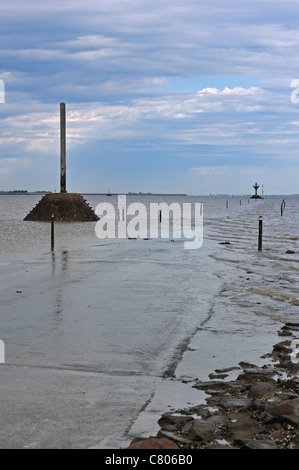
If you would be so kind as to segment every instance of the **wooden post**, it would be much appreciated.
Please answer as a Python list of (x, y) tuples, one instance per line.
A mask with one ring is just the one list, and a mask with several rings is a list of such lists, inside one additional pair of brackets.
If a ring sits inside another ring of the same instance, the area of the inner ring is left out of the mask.
[(283, 216), (283, 202), (281, 205), (281, 216)]
[(263, 224), (263, 218), (261, 215), (259, 218), (259, 230), (258, 247), (258, 251), (262, 251), (262, 240)]
[(51, 219), (51, 251), (54, 251), (54, 214), (52, 214)]
[(160, 209), (159, 214), (159, 221), (161, 224), (162, 220), (162, 212)]
[(66, 120), (65, 103), (60, 103), (60, 132), (61, 154), (61, 188), (60, 192), (65, 194), (66, 190)]

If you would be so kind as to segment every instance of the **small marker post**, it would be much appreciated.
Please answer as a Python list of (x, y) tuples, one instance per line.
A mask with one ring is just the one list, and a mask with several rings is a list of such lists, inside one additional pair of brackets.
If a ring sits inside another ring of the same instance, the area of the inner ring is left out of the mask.
[(263, 225), (263, 218), (261, 215), (259, 218), (259, 229), (258, 246), (258, 251), (262, 251), (262, 241)]
[(54, 214), (52, 214), (51, 219), (51, 251), (54, 251)]

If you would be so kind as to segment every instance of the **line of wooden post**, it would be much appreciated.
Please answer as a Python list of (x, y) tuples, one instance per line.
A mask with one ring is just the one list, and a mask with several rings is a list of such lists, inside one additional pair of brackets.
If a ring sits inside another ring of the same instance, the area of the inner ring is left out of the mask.
[(258, 251), (262, 251), (262, 244), (263, 228), (263, 218), (261, 215), (259, 218), (259, 228), (258, 245)]
[(51, 218), (51, 251), (54, 251), (54, 215), (52, 215)]
[(283, 211), (285, 207), (285, 201), (283, 198), (281, 205), (281, 216), (283, 216)]

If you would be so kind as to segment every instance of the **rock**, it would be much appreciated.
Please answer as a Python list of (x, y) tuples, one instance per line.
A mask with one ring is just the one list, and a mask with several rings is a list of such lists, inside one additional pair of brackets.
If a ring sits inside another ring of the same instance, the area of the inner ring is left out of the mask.
[(210, 381), (206, 382), (199, 382), (195, 385), (192, 387), (201, 390), (224, 390), (229, 388), (229, 384), (228, 382), (218, 381)]
[(293, 377), (293, 378), (286, 380), (280, 380), (280, 379), (276, 382), (284, 388), (293, 390), (299, 392), (299, 378)]
[(229, 367), (227, 368), (217, 369), (214, 371), (218, 374), (220, 374), (230, 372), (234, 370), (240, 370), (240, 367)]
[(239, 439), (235, 440), (235, 445), (239, 446), (242, 449), (257, 449), (264, 450), (268, 449), (269, 450), (274, 449), (278, 449), (277, 445), (276, 445), (275, 441), (267, 440), (244, 439), (243, 439)]
[(228, 423), (227, 429), (228, 433), (233, 440), (241, 439), (246, 438), (251, 438), (261, 433), (265, 432), (265, 428), (259, 423), (255, 420), (250, 417), (246, 416), (240, 419), (235, 422)]
[(299, 371), (299, 363), (295, 363), (294, 361), (288, 359), (280, 362), (279, 367), (280, 367), (294, 373)]
[(233, 409), (238, 409), (247, 410), (249, 406), (250, 406), (252, 402), (252, 398), (236, 398), (230, 397), (228, 398), (226, 397), (218, 403), (223, 408), (228, 410)]
[(273, 367), (267, 367), (259, 368), (255, 367), (257, 368), (249, 368), (244, 370), (245, 373), (250, 374), (257, 374), (261, 375), (270, 376), (274, 375), (276, 373), (276, 369)]
[(204, 418), (207, 418), (211, 416), (211, 412), (209, 410), (206, 406), (207, 405), (199, 405), (195, 406), (192, 406), (189, 410), (189, 411), (192, 415), (196, 415), (195, 414)]
[(166, 438), (171, 440), (179, 444), (184, 445), (191, 445), (192, 443), (192, 441), (188, 439), (178, 436), (177, 435), (173, 433), (168, 431), (160, 430), (157, 435), (158, 438)]
[(296, 399), (286, 400), (266, 407), (266, 412), (268, 412), (271, 416), (276, 418), (275, 421), (282, 422), (287, 422), (296, 426), (299, 426), (299, 398), (294, 398)]
[(284, 253), (289, 254), (293, 254), (296, 253), (292, 250), (288, 250)]
[(159, 426), (164, 430), (170, 431), (171, 432), (175, 430), (177, 426), (184, 425), (186, 422), (194, 420), (191, 416), (177, 415), (179, 414), (164, 413), (158, 422)]
[(217, 449), (215, 450), (222, 449), (239, 449), (239, 447), (233, 447), (228, 445), (217, 443), (212, 443), (214, 444), (209, 444), (205, 446), (205, 449)]
[(239, 365), (240, 365), (242, 369), (252, 369), (257, 368), (257, 366), (253, 364), (245, 362), (242, 361), (241, 363), (240, 361)]
[(299, 449), (299, 435), (297, 435), (293, 440), (291, 446), (292, 449)]
[(192, 427), (190, 431), (190, 435), (188, 437), (194, 439), (192, 440), (210, 442), (215, 440), (214, 431), (215, 431), (215, 427), (214, 425), (203, 420), (201, 420), (195, 419), (192, 425)]
[[(215, 369), (216, 374), (211, 374), (210, 378), (215, 379), (229, 371), (242, 369), (236, 379), (228, 381), (213, 380), (197, 383), (192, 387), (204, 391), (209, 395), (205, 400), (205, 404), (194, 406), (186, 410), (173, 413), (165, 413), (158, 422), (162, 428), (157, 436), (172, 440), (182, 449), (232, 449), (299, 449), (299, 443), (299, 381), (296, 368), (292, 371), (292, 367), (289, 354), (291, 341), (284, 341), (274, 346), (272, 352), (263, 357), (271, 357), (271, 365), (259, 367), (245, 362), (239, 362), (240, 367), (223, 369)], [(299, 323), (286, 324), (281, 331), (288, 332), (299, 328)], [(292, 377), (290, 372), (295, 372)]]
[(241, 374), (237, 377), (237, 381), (252, 382), (260, 382), (264, 381), (269, 382), (275, 384), (276, 382), (273, 378), (269, 377), (265, 374), (261, 373), (256, 373), (246, 372)]
[(286, 331), (282, 331), (278, 332), (278, 335), (281, 336), (293, 336), (293, 332), (290, 330), (284, 330)]
[(132, 442), (128, 448), (129, 449), (179, 449), (178, 445), (176, 443), (169, 439), (165, 438), (149, 438), (143, 440)]
[(290, 347), (290, 341), (286, 340), (288, 341), (285, 341), (275, 344), (273, 348), (273, 353), (285, 354), (287, 355), (291, 353), (292, 351), (292, 349)]
[(217, 374), (211, 373), (210, 375), (209, 373), (209, 378), (213, 380), (214, 379), (223, 379), (229, 376), (227, 375), (229, 374)]
[(270, 394), (275, 391), (276, 387), (275, 385), (268, 382), (260, 382), (251, 386), (249, 393), (249, 396), (254, 397), (264, 397)]
[(216, 415), (209, 417), (207, 420), (208, 423), (213, 426), (223, 426), (227, 424), (228, 420), (227, 416), (224, 414), (216, 414)]

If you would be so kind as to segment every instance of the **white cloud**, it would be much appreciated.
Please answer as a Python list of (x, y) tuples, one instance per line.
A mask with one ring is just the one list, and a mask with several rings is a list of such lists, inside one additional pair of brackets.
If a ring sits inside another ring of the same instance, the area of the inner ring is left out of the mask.
[(258, 93), (262, 91), (257, 87), (250, 87), (249, 89), (245, 89), (241, 87), (236, 87), (232, 88), (226, 87), (222, 90), (220, 90), (216, 88), (203, 88), (205, 89), (199, 91), (198, 94), (200, 96), (207, 96), (211, 95), (224, 96), (230, 96), (228, 95), (235, 96), (240, 96), (253, 95)]
[[(149, 167), (156, 154), (170, 164), (184, 155), (192, 174), (204, 174), (212, 178), (228, 172), (237, 159), (254, 159), (257, 168), (259, 158), (283, 161), (294, 159), (298, 148), (297, 125), (298, 108), (290, 100), (290, 82), (298, 77), (299, 59), (297, 52), (299, 34), (296, 22), (298, 1), (256, 0), (249, 2), (210, 0), (208, 6), (197, 0), (151, 0), (93, 0), (66, 2), (55, 0), (51, 2), (13, 0), (2, 5), (0, 22), (1, 62), (0, 79), (5, 83), (6, 103), (0, 106), (1, 125), (0, 138), (3, 153), (14, 158), (22, 154), (42, 160), (59, 154), (59, 101), (67, 102), (67, 149), (72, 152), (87, 145), (95, 153), (104, 141), (110, 143), (112, 161), (125, 153), (126, 144), (130, 150), (127, 154), (147, 152), (148, 158), (144, 163)], [(170, 87), (172, 92), (159, 92), (176, 80), (198, 80), (199, 86), (189, 92), (187, 87)]]

